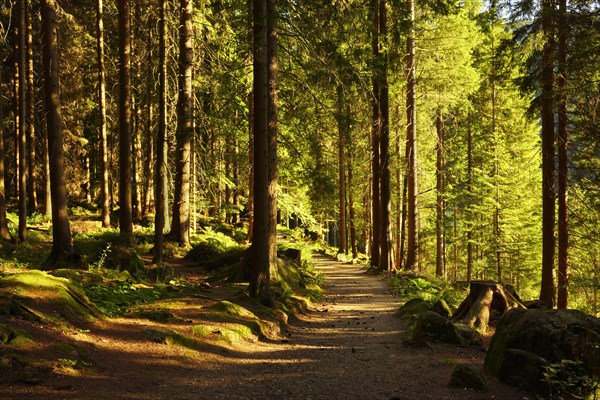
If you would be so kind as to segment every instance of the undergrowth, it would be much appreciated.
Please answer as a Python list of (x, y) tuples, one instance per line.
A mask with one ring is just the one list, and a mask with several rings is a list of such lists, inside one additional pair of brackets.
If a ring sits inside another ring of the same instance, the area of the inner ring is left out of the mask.
[(439, 300), (443, 300), (453, 309), (457, 307), (464, 298), (466, 294), (465, 290), (458, 289), (448, 283), (438, 279), (418, 276), (411, 274), (399, 274), (394, 276), (390, 279), (390, 283), (396, 295), (404, 299), (409, 300), (415, 298), (421, 298), (429, 302), (433, 303)]

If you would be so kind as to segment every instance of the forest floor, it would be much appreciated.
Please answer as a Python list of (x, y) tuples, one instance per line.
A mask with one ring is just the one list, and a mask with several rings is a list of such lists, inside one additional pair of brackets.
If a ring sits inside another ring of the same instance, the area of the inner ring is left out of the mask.
[[(391, 295), (386, 276), (368, 274), (363, 267), (333, 261), (322, 256), (315, 256), (316, 268), (325, 275), (325, 300), (291, 318), (279, 339), (243, 340), (233, 344), (209, 343), (195, 349), (149, 340), (147, 331), (161, 325), (148, 320), (131, 318), (114, 318), (92, 323), (89, 328), (74, 332), (57, 332), (37, 326), (35, 346), (30, 352), (41, 355), (66, 340), (77, 344), (71, 359), (85, 353), (85, 361), (77, 365), (66, 365), (28, 379), (10, 380), (6, 364), (0, 368), (0, 399), (190, 399), (440, 399), (530, 399), (535, 398), (488, 378), (489, 389), (486, 393), (447, 387), (452, 369), (457, 363), (467, 363), (482, 367), (485, 352), (479, 349), (440, 344), (418, 348), (405, 346), (402, 342), (407, 323), (394, 315), (401, 300)], [(185, 300), (205, 305), (217, 300), (217, 292), (204, 296), (198, 296)]]

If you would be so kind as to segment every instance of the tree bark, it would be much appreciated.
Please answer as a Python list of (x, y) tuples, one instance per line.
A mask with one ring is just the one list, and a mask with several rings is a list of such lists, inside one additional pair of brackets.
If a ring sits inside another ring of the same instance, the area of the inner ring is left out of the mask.
[(373, 109), (372, 122), (371, 149), (372, 194), (371, 203), (372, 208), (371, 221), (372, 238), (371, 245), (371, 258), (370, 262), (371, 266), (378, 268), (380, 253), (381, 216), (380, 193), (380, 143), (381, 119), (380, 106), (379, 102), (380, 98), (380, 90), (378, 76), (378, 69), (380, 41), (379, 0), (372, 0), (372, 14), (373, 21), (372, 48), (373, 58), (375, 62), (372, 80), (372, 105)]
[(35, 102), (34, 93), (34, 71), (33, 50), (32, 27), (32, 16), (31, 3), (26, 11), (26, 36), (27, 60), (26, 64), (27, 68), (27, 92), (26, 96), (27, 132), (26, 138), (27, 150), (27, 163), (28, 169), (27, 192), (29, 197), (28, 208), (30, 213), (37, 211), (38, 207), (36, 188), (37, 186), (37, 173), (36, 168), (37, 164), (35, 148), (36, 147), (35, 126), (35, 111), (34, 106)]
[(407, 55), (406, 59), (407, 77), (407, 85), (406, 89), (407, 97), (407, 104), (406, 108), (407, 116), (407, 178), (408, 182), (407, 205), (407, 257), (405, 269), (414, 271), (419, 268), (419, 245), (418, 222), (418, 191), (417, 166), (417, 141), (416, 118), (416, 76), (415, 53), (414, 23), (415, 17), (415, 9), (414, 0), (409, 0), (410, 16), (411, 25), (407, 41)]
[(103, 0), (97, 0), (96, 7), (97, 51), (98, 75), (98, 109), (100, 116), (100, 124), (99, 128), (100, 134), (100, 165), (101, 185), (100, 189), (101, 213), (101, 219), (102, 227), (106, 228), (110, 227), (110, 201), (109, 186), (108, 163), (108, 150), (106, 112), (106, 91), (105, 76), (104, 53), (104, 36), (103, 13)]
[[(354, 193), (353, 190), (353, 146), (351, 140), (350, 126), (348, 126), (346, 141), (347, 141), (347, 159), (348, 181), (347, 183), (348, 191), (349, 225), (350, 225), (350, 244), (353, 259), (358, 258), (357, 239), (357, 235), (355, 221)], [(346, 120), (350, 121), (351, 116), (349, 103), (346, 107)]]
[(557, 308), (566, 309), (568, 305), (568, 261), (569, 239), (568, 201), (568, 130), (567, 99), (566, 95), (567, 87), (567, 57), (568, 23), (567, 19), (566, 0), (559, 0), (558, 39), (558, 58), (559, 74), (557, 78), (559, 97), (557, 128), (558, 138), (558, 249), (558, 285)]
[[(278, 73), (278, 65), (277, 50), (278, 46), (277, 27), (277, 0), (267, 0), (267, 59), (268, 101), (267, 105), (268, 131), (268, 198), (269, 242), (270, 270), (276, 273), (277, 263), (277, 171), (278, 166), (277, 161), (278, 107), (278, 89), (277, 85)], [(265, 304), (271, 304), (270, 292), (268, 296), (262, 296), (262, 299)]]
[[(472, 203), (473, 199), (472, 193), (473, 189), (473, 139), (471, 123), (471, 118), (469, 115), (467, 133), (467, 184), (467, 201), (470, 207)], [(467, 265), (466, 278), (467, 282), (471, 282), (473, 267), (473, 212), (469, 210), (468, 214), (467, 229)]]
[(180, 0), (179, 50), (179, 94), (177, 106), (178, 123), (177, 128), (177, 146), (175, 192), (173, 207), (173, 216), (171, 233), (174, 240), (178, 242), (180, 246), (188, 247), (190, 243), (190, 186), (192, 127), (192, 100), (193, 34), (193, 0)]
[(132, 140), (131, 111), (131, 62), (130, 58), (131, 48), (130, 7), (130, 0), (118, 0), (119, 60), (119, 97), (120, 101), (119, 108), (119, 224), (120, 232), (130, 244), (133, 239), (132, 196), (132, 176), (131, 147)]
[(444, 224), (445, 216), (445, 167), (444, 144), (445, 129), (441, 111), (438, 108), (436, 115), (437, 146), (436, 169), (436, 187), (437, 191), (436, 208), (436, 277), (445, 277), (446, 273), (445, 240), (445, 228)]
[(543, 198), (542, 211), (542, 278), (540, 296), (540, 300), (550, 308), (555, 306), (554, 264), (555, 244), (554, 230), (555, 226), (555, 169), (554, 142), (555, 138), (554, 129), (554, 109), (553, 105), (554, 87), (554, 23), (553, 19), (554, 11), (554, 3), (550, 0), (542, 0), (542, 27), (544, 32), (545, 42), (542, 52), (542, 61), (541, 65), (542, 71), (541, 108), (542, 140), (542, 182), (543, 186), (542, 193)]
[(64, 156), (62, 132), (62, 120), (60, 108), (59, 61), (57, 49), (57, 37), (56, 4), (55, 0), (41, 0), (42, 41), (45, 99), (47, 113), (46, 118), (47, 124), (52, 204), (52, 227), (53, 241), (51, 253), (45, 264), (45, 268), (50, 268), (60, 261), (72, 261), (77, 259), (72, 240), (67, 205), (67, 197), (64, 173)]
[(18, 202), (18, 215), (19, 219), (18, 230), (19, 241), (25, 241), (27, 234), (27, 181), (26, 176), (27, 172), (26, 151), (26, 141), (27, 129), (26, 113), (27, 109), (26, 92), (26, 87), (27, 83), (26, 78), (26, 29), (26, 0), (19, 0), (19, 7), (18, 46), (18, 76), (19, 80), (18, 89), (18, 112), (19, 116), (18, 135)]
[(166, 0), (160, 0), (159, 5), (160, 10), (159, 21), (159, 79), (158, 86), (159, 108), (159, 116), (157, 136), (155, 143), (156, 144), (155, 181), (155, 221), (154, 244), (154, 252), (153, 263), (160, 265), (163, 261), (165, 216), (166, 210), (165, 195), (166, 167), (165, 158), (166, 136), (166, 61)]
[(348, 248), (346, 238), (346, 200), (345, 155), (345, 148), (344, 144), (347, 133), (347, 125), (348, 123), (345, 118), (345, 110), (344, 103), (345, 101), (343, 84), (338, 84), (337, 89), (338, 113), (338, 194), (339, 206), (338, 210), (339, 214), (339, 242), (338, 253), (348, 254)]
[[(4, 136), (4, 111), (3, 96), (0, 95), (0, 239), (10, 241), (12, 237), (8, 228), (7, 212), (6, 207), (5, 184), (5, 165)], [(0, 66), (0, 82), (2, 82), (2, 69)], [(0, 53), (0, 57), (4, 56)]]
[(254, 227), (251, 254), (250, 283), (249, 288), (250, 296), (258, 298), (264, 305), (272, 302), (270, 286), (270, 265), (271, 259), (269, 238), (270, 223), (269, 216), (269, 140), (268, 111), (269, 81), (267, 47), (268, 40), (267, 15), (267, 0), (253, 0), (253, 83), (254, 105), (254, 220)]

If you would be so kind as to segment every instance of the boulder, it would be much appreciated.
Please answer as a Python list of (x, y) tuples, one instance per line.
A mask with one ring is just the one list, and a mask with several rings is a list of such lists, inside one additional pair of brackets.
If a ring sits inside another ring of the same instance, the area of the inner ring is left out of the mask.
[(432, 341), (438, 341), (455, 344), (464, 345), (469, 343), (461, 334), (459, 330), (451, 321), (432, 311), (426, 311), (419, 314), (414, 318), (409, 327), (409, 332), (405, 340), (406, 344), (420, 344)]
[(472, 389), (482, 391), (487, 390), (486, 378), (482, 372), (476, 366), (469, 364), (458, 364), (453, 370), (449, 384), (450, 387)]
[(591, 316), (575, 310), (538, 310), (510, 309), (499, 322), (485, 359), (484, 370), (507, 384), (545, 396), (563, 391), (566, 397), (577, 395), (587, 396), (595, 383), (600, 382), (600, 319)]

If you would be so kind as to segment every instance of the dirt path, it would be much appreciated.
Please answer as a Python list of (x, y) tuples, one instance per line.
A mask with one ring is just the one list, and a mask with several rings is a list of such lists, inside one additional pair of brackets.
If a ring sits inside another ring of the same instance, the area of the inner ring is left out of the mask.
[(385, 277), (368, 275), (360, 268), (319, 257), (315, 259), (318, 269), (326, 275), (326, 302), (300, 315), (289, 324), (288, 339), (278, 342), (247, 342), (234, 348), (225, 349), (217, 346), (208, 346), (200, 351), (150, 342), (140, 333), (144, 328), (129, 320), (114, 320), (81, 337), (81, 341), (89, 344), (94, 371), (52, 378), (33, 386), (24, 385), (0, 388), (0, 399), (174, 399), (270, 399), (302, 400), (317, 399), (527, 399), (524, 394), (490, 379), (491, 391), (484, 393), (447, 388), (447, 383), (455, 363), (471, 363), (481, 366), (484, 356), (483, 351), (440, 344), (418, 349), (403, 346), (402, 341), (405, 323), (393, 315), (399, 300), (390, 295)]

